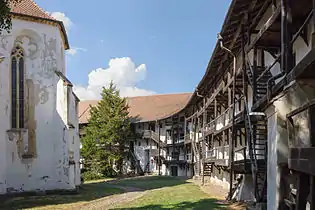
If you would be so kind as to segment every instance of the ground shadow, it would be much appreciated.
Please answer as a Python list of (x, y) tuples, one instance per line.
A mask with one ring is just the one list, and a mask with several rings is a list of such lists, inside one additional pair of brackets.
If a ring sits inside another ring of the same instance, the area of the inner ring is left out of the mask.
[(227, 209), (227, 204), (221, 202), (216, 199), (204, 199), (197, 202), (183, 202), (178, 204), (170, 205), (169, 204), (166, 208), (164, 205), (148, 205), (140, 207), (126, 208), (114, 208), (110, 210), (157, 210), (176, 209), (197, 209), (202, 210), (221, 209)]
[(111, 195), (123, 193), (127, 191), (142, 191), (151, 189), (155, 189), (165, 187), (169, 187), (173, 186), (187, 183), (185, 179), (174, 178), (170, 177), (156, 176), (151, 176), (149, 177), (137, 177), (124, 179), (120, 179), (100, 182), (83, 184), (82, 186), (78, 191), (78, 193), (73, 193), (69, 194), (65, 193), (55, 193), (43, 195), (29, 196), (31, 195), (19, 195), (12, 197), (8, 197), (1, 200), (0, 205), (0, 209), (21, 209), (38, 207), (51, 205), (66, 204), (74, 203), (79, 202), (87, 202), (95, 200), (106, 197)]
[(33, 196), (27, 195), (17, 195), (13, 197), (11, 196), (3, 199), (0, 205), (0, 209), (21, 209), (38, 207), (50, 205), (66, 204), (79, 202), (86, 201), (92, 201), (97, 199), (106, 197), (111, 195), (123, 193), (125, 191), (118, 188), (114, 188), (106, 184), (106, 182), (101, 182), (97, 183), (91, 183), (85, 184), (79, 189), (78, 189), (77, 193), (70, 193), (66, 192), (60, 193), (51, 193), (44, 195), (39, 195)]
[(189, 178), (183, 177), (179, 178), (179, 177), (159, 176), (142, 176), (144, 177), (139, 177), (127, 179), (116, 180), (112, 180), (107, 182), (110, 186), (115, 186), (115, 185), (133, 187), (136, 189), (133, 191), (138, 191), (136, 190), (138, 187), (139, 191), (156, 189), (166, 187), (170, 187), (178, 185), (186, 184), (188, 179)]

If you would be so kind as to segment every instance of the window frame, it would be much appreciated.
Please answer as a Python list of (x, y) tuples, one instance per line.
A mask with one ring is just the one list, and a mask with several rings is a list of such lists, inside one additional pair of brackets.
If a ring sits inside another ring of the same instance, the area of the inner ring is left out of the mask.
[[(26, 90), (25, 85), (25, 79), (26, 75), (25, 66), (25, 52), (23, 48), (23, 47), (18, 44), (13, 47), (13, 48), (10, 55), (10, 98), (11, 112), (10, 123), (11, 129), (24, 129), (25, 127), (25, 95), (26, 97), (25, 90)], [(15, 65), (13, 62), (14, 58), (15, 60)], [(21, 75), (23, 76), (22, 81), (21, 79)], [(14, 80), (13, 75), (15, 75), (15, 79)], [(13, 81), (15, 81), (15, 85), (14, 86)], [(15, 91), (15, 94), (12, 92)], [(22, 98), (21, 94), (23, 94)]]

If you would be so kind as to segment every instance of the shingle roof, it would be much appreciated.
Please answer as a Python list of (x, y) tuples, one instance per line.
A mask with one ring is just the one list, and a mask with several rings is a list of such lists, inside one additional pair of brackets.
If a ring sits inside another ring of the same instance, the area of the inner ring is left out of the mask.
[[(173, 94), (155, 95), (145, 96), (131, 97), (127, 98), (127, 102), (130, 108), (129, 109), (130, 117), (137, 118), (137, 121), (145, 122), (146, 121), (154, 121), (159, 119), (163, 119), (176, 113), (182, 109), (186, 104), (191, 96), (191, 93), (183, 93), (179, 94)], [(79, 123), (82, 124), (87, 123), (90, 116), (89, 110), (89, 106), (95, 106), (99, 101), (95, 100), (93, 101), (81, 101), (79, 104)]]
[(51, 16), (47, 13), (41, 8), (32, 0), (24, 0), (15, 4), (11, 3), (10, 8), (11, 6), (11, 12), (25, 15), (42, 18), (53, 20), (57, 20)]

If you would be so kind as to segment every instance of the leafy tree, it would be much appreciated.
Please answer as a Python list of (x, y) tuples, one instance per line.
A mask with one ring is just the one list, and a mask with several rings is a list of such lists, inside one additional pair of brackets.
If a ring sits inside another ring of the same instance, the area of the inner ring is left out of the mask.
[(24, 0), (0, 0), (0, 33), (1, 35), (1, 31), (4, 30), (8, 31), (10, 30), (12, 25), (11, 24), (11, 18), (9, 14), (10, 14), (10, 4), (15, 4), (20, 2)]
[(130, 122), (128, 108), (125, 98), (121, 98), (119, 92), (113, 83), (111, 82), (108, 88), (103, 88), (101, 95), (101, 99), (98, 104), (90, 109), (90, 119), (88, 120), (88, 124), (85, 130), (85, 135), (82, 140), (82, 148), (81, 152), (89, 171), (106, 176), (113, 176), (113, 164), (116, 163), (118, 171), (118, 173), (122, 173), (124, 159), (127, 155), (126, 149), (127, 141), (127, 137), (130, 133)]

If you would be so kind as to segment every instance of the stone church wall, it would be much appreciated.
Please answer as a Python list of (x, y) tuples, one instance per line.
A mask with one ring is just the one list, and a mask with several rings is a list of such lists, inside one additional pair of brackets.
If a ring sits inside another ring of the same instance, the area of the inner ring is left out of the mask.
[[(6, 58), (0, 65), (0, 109), (5, 111), (0, 112), (0, 194), (30, 191), (61, 189), (72, 189), (80, 182), (70, 180), (70, 173), (80, 175), (77, 168), (74, 172), (70, 172), (69, 160), (69, 148), (73, 147), (74, 156), (78, 159), (78, 151), (74, 152), (79, 144), (77, 120), (75, 123), (75, 129), (71, 132), (67, 120), (67, 100), (65, 94), (65, 88), (64, 83), (55, 72), (65, 73), (65, 64), (63, 40), (57, 27), (39, 23), (20, 20), (13, 20), (11, 33), (5, 33), (0, 36), (0, 51)], [(24, 86), (25, 94), (25, 128), (21, 129), (11, 129), (11, 61), (10, 56), (12, 49), (17, 45), (21, 46), (24, 51), (25, 62), (24, 66), (25, 74), (25, 82)], [(70, 138), (75, 138), (75, 143), (73, 146), (68, 144)], [(69, 111), (73, 112), (73, 105)]]

